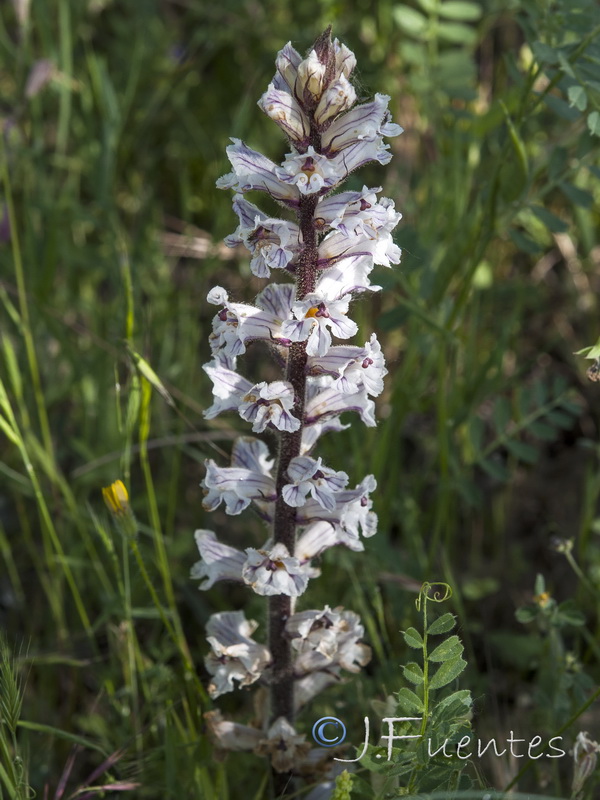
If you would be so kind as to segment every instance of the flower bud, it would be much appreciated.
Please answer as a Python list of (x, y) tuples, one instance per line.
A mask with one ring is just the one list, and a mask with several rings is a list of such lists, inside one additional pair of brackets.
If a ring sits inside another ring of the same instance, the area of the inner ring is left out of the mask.
[(111, 513), (116, 516), (123, 516), (129, 512), (129, 498), (127, 490), (125, 486), (121, 480), (117, 480), (108, 487), (103, 487), (102, 492), (105, 503)]
[(329, 85), (322, 95), (315, 112), (315, 120), (321, 126), (329, 121), (342, 112), (350, 109), (356, 100), (356, 92), (343, 73), (339, 78)]
[(597, 761), (597, 754), (600, 748), (597, 742), (591, 740), (586, 732), (580, 731), (577, 736), (573, 751), (574, 763), (574, 770), (572, 786), (572, 792), (574, 796), (581, 792), (588, 777), (594, 771)]
[(121, 480), (117, 480), (109, 486), (102, 489), (103, 499), (114, 520), (117, 527), (126, 537), (135, 538), (137, 531), (137, 524), (133, 513), (130, 507), (127, 489)]
[(320, 61), (315, 50), (312, 50), (307, 57), (299, 64), (296, 85), (296, 93), (302, 103), (308, 108), (314, 108), (320, 99), (325, 85), (325, 81), (326, 65)]
[(258, 102), (259, 107), (272, 119), (297, 146), (305, 147), (310, 133), (310, 126), (306, 116), (295, 99), (288, 92), (277, 89), (272, 82)]

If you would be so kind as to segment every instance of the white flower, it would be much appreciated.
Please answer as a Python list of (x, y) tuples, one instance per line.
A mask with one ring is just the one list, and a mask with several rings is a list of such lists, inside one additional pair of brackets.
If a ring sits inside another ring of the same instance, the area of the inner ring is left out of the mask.
[(362, 191), (347, 191), (320, 198), (315, 214), (315, 218), (321, 231), (327, 226), (348, 234), (364, 232), (363, 227), (363, 220), (377, 201), (377, 193), (381, 191), (381, 187), (369, 188), (364, 186)]
[[(328, 197), (322, 206), (318, 207), (317, 212), (319, 218), (333, 229), (322, 242), (319, 248), (319, 264), (335, 261), (348, 253), (348, 248), (365, 249), (367, 241), (386, 241), (386, 250), (389, 235), (399, 222), (402, 215), (396, 211), (393, 200), (384, 197), (378, 202), (374, 193), (365, 187), (361, 193), (341, 193), (351, 196), (345, 205), (329, 202), (339, 196)], [(375, 259), (375, 263), (390, 266), (388, 255), (385, 262)], [(371, 245), (369, 251), (379, 258), (375, 245)], [(377, 249), (381, 249), (381, 245), (377, 245)]]
[(277, 171), (278, 178), (286, 185), (296, 186), (298, 191), (305, 195), (327, 192), (332, 188), (347, 174), (330, 159), (316, 152), (313, 147), (309, 146), (305, 154), (288, 154), (281, 166)]
[(391, 233), (401, 217), (394, 209), (394, 202), (384, 197), (380, 202), (375, 202), (375, 195), (364, 188), (363, 193), (354, 193), (345, 206), (328, 202), (318, 210), (323, 225), (328, 224), (334, 229), (319, 244), (319, 266), (323, 271), (315, 289), (332, 296), (337, 290), (338, 294), (379, 289), (371, 285), (368, 277), (375, 264), (390, 267), (400, 261), (401, 250), (393, 241)]
[[(225, 358), (234, 358), (246, 351), (246, 342), (254, 340), (263, 340), (284, 345), (290, 343), (283, 338), (281, 333), (282, 319), (292, 318), (291, 307), (294, 297), (287, 284), (282, 286), (269, 286), (256, 298), (256, 306), (231, 302), (226, 291), (220, 286), (214, 287), (207, 296), (208, 302), (214, 305), (222, 305), (223, 309), (213, 319), (213, 332), (209, 338), (213, 355), (221, 361)], [(277, 297), (278, 313), (271, 310), (275, 302)]]
[(225, 242), (228, 246), (233, 247), (243, 243), (253, 255), (250, 265), (252, 271), (257, 277), (266, 278), (270, 277), (270, 268), (285, 269), (296, 253), (299, 245), (299, 230), (297, 225), (289, 221), (275, 218), (270, 218), (239, 194), (234, 197), (233, 206), (234, 210), (238, 215), (240, 223), (234, 234), (226, 237)]
[(263, 737), (263, 733), (256, 728), (232, 722), (223, 718), (220, 710), (215, 710), (204, 713), (203, 717), (207, 724), (209, 735), (218, 748), (229, 751), (247, 751), (255, 748)]
[[(294, 284), (288, 283), (286, 284), (270, 284), (257, 296), (255, 302), (257, 307), (269, 314), (280, 323), (284, 320), (292, 318), (292, 307), (295, 297), (295, 288)], [(281, 336), (280, 330), (278, 335)]]
[(202, 560), (193, 565), (190, 577), (194, 579), (208, 579), (198, 587), (202, 590), (208, 590), (218, 581), (225, 580), (242, 581), (242, 570), (245, 560), (244, 554), (237, 549), (221, 543), (213, 532), (208, 530), (197, 530), (194, 535)]
[(260, 678), (261, 674), (271, 661), (270, 651), (263, 645), (259, 645), (251, 637), (258, 624), (253, 620), (246, 620), (243, 611), (214, 613), (206, 624), (207, 639), (213, 651), (205, 657), (205, 665), (212, 678), (208, 691), (211, 697), (215, 698), (234, 689), (234, 680), (241, 686), (245, 686), (253, 683)]
[(301, 565), (298, 559), (294, 556), (290, 556), (289, 552), (283, 544), (278, 543), (269, 550), (257, 550), (253, 548), (246, 548), (247, 556), (242, 573), (243, 580), (258, 594), (263, 596), (282, 595), (297, 597), (305, 591), (310, 575), (306, 566)]
[(267, 445), (261, 440), (251, 437), (239, 437), (234, 443), (232, 452), (231, 463), (232, 467), (240, 467), (270, 477), (273, 465)]
[(364, 636), (364, 629), (357, 614), (339, 607), (333, 610), (327, 605), (323, 611), (309, 610), (292, 615), (286, 623), (286, 631), (292, 639), (292, 647), (297, 654), (294, 663), (294, 670), (297, 675), (338, 666), (350, 672), (357, 672), (371, 660), (371, 649), (358, 641)]
[(401, 134), (404, 130), (398, 125), (391, 123), (388, 108), (390, 97), (382, 94), (376, 94), (372, 102), (358, 106), (335, 120), (323, 135), (323, 152), (330, 156), (359, 143), (364, 144), (380, 141), (382, 136), (393, 137)]
[(312, 395), (305, 406), (305, 425), (311, 425), (316, 422), (321, 422), (325, 418), (340, 414), (346, 411), (353, 411), (359, 414), (366, 427), (375, 427), (377, 423), (374, 415), (375, 405), (369, 398), (364, 388), (351, 394), (347, 394), (335, 386), (331, 386)]
[(237, 411), (244, 396), (252, 387), (252, 383), (233, 370), (227, 368), (219, 361), (214, 361), (202, 366), (213, 382), (213, 394), (216, 400), (208, 409), (204, 410), (203, 415), (206, 419), (212, 419), (221, 413), (232, 410)]
[(280, 381), (270, 383), (262, 382), (248, 388), (242, 398), (238, 409), (241, 417), (249, 422), (253, 422), (252, 431), (257, 432), (263, 432), (269, 423), (278, 429), (292, 432), (300, 428), (300, 421), (291, 413), (294, 403), (294, 391), (290, 382)]
[(309, 563), (312, 559), (318, 557), (326, 550), (340, 543), (340, 533), (338, 528), (329, 521), (319, 520), (306, 527), (298, 538), (295, 548), (295, 556), (301, 564)]
[(369, 396), (377, 397), (383, 390), (383, 378), (387, 373), (384, 357), (375, 333), (372, 333), (370, 340), (364, 347), (344, 346), (331, 347), (324, 357), (310, 357), (308, 363), (311, 374), (329, 374), (337, 378), (332, 385), (338, 391), (348, 394), (354, 394), (364, 387)]
[(291, 482), (285, 485), (282, 490), (282, 497), (287, 504), (294, 507), (301, 507), (309, 494), (324, 508), (331, 510), (335, 509), (335, 493), (343, 489), (348, 481), (348, 474), (341, 471), (337, 472), (324, 466), (321, 458), (316, 460), (306, 456), (299, 456), (291, 460), (287, 471), (287, 475)]
[(377, 532), (377, 515), (371, 510), (372, 502), (369, 496), (371, 492), (375, 491), (377, 485), (373, 475), (367, 475), (355, 489), (349, 489), (337, 492), (334, 497), (336, 507), (330, 510), (323, 507), (314, 499), (308, 499), (297, 513), (298, 524), (303, 525), (319, 520), (329, 522), (334, 526), (339, 543), (355, 551), (361, 551), (365, 549), (360, 539), (360, 533), (364, 538), (369, 538)]
[(302, 431), (302, 438), (300, 455), (308, 455), (314, 447), (319, 438), (324, 434), (330, 432), (339, 432), (347, 429), (351, 426), (348, 424), (342, 424), (338, 417), (332, 417), (330, 418), (323, 418), (321, 421), (315, 422), (309, 425), (305, 425)]
[(219, 507), (221, 503), (225, 503), (227, 513), (231, 515), (237, 515), (249, 505), (252, 500), (262, 502), (271, 502), (276, 499), (275, 485), (273, 479), (258, 472), (243, 468), (234, 467), (224, 468), (218, 467), (212, 459), (208, 459), (205, 463), (206, 467), (206, 476), (201, 485), (206, 489), (203, 507), (208, 511), (212, 511)]
[(350, 299), (350, 295), (334, 300), (327, 300), (323, 293), (313, 293), (308, 295), (303, 299), (293, 304), (292, 311), (296, 319), (283, 322), (281, 330), (283, 336), (293, 341), (307, 341), (306, 351), (310, 355), (325, 355), (332, 341), (330, 331), (339, 338), (347, 339), (355, 335), (358, 329), (355, 322), (348, 319), (347, 315)]
[(283, 183), (278, 176), (279, 169), (270, 159), (246, 146), (240, 139), (232, 138), (233, 145), (227, 146), (226, 151), (233, 168), (233, 172), (226, 174), (216, 181), (217, 188), (227, 189), (231, 188), (239, 192), (246, 192), (252, 190), (258, 190), (265, 191), (276, 200), (292, 207), (297, 207), (299, 196), (298, 190), (293, 183)]
[(322, 271), (315, 288), (316, 293), (332, 298), (361, 293), (365, 291), (376, 292), (381, 290), (381, 286), (371, 284), (369, 276), (373, 269), (373, 258), (367, 250), (350, 255), (331, 267)]
[[(334, 666), (325, 671), (318, 671), (309, 673), (300, 678), (295, 681), (294, 696), (295, 710), (299, 711), (320, 693), (325, 689), (334, 684), (340, 682), (340, 668)], [(323, 795), (319, 800), (327, 800), (330, 795)]]
[(254, 751), (256, 755), (266, 755), (270, 757), (272, 766), (275, 771), (283, 773), (295, 770), (300, 762), (304, 759), (310, 750), (310, 746), (305, 740), (305, 735), (298, 735), (285, 717), (279, 717), (270, 727), (266, 737), (262, 739)]

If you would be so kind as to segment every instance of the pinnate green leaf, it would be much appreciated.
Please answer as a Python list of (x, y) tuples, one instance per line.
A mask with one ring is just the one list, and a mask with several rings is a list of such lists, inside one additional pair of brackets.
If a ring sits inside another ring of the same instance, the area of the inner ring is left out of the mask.
[(472, 705), (472, 698), (470, 690), (464, 689), (455, 692), (445, 697), (435, 706), (434, 715), (436, 721), (441, 721), (462, 716), (468, 712)]
[(408, 646), (415, 649), (419, 649), (423, 647), (423, 640), (421, 634), (413, 627), (409, 627), (403, 634), (404, 640)]
[(600, 112), (596, 111), (592, 111), (587, 118), (587, 126), (591, 134), (600, 137)]
[(429, 686), (429, 690), (435, 690), (443, 687), (455, 680), (463, 671), (467, 667), (467, 662), (461, 657), (456, 657), (441, 664), (435, 674), (430, 681)]
[(477, 39), (477, 32), (474, 28), (458, 23), (451, 22), (447, 23), (439, 23), (437, 31), (439, 39), (457, 44), (470, 45), (475, 43)]
[(532, 206), (531, 210), (536, 217), (552, 232), (555, 233), (563, 232), (568, 230), (568, 224), (566, 223), (557, 216), (542, 206)]
[(462, 643), (457, 635), (453, 635), (446, 639), (431, 652), (428, 656), (428, 660), (434, 662), (445, 662), (460, 655), (464, 649)]
[(392, 11), (394, 20), (399, 27), (408, 34), (418, 37), (424, 32), (428, 24), (427, 18), (423, 14), (416, 10), (405, 5), (395, 5)]
[(591, 209), (594, 203), (594, 199), (592, 193), (573, 184), (568, 182), (560, 182), (559, 185), (562, 191), (573, 205), (582, 207), (587, 209)]
[(407, 680), (415, 685), (419, 685), (423, 684), (424, 680), (423, 670), (416, 662), (411, 662), (403, 667), (403, 672), (404, 676)]
[(517, 609), (515, 613), (515, 616), (518, 622), (525, 624), (531, 622), (538, 616), (539, 612), (538, 608), (533, 606), (524, 606)]
[(570, 106), (574, 107), (583, 112), (587, 108), (588, 100), (586, 90), (581, 86), (575, 85), (568, 88), (568, 95)]
[(424, 709), (423, 701), (419, 698), (417, 694), (407, 687), (404, 687), (397, 693), (398, 707), (401, 711), (409, 713), (417, 712), (421, 713)]
[(525, 462), (525, 463), (534, 464), (538, 459), (538, 450), (533, 445), (513, 439), (509, 439), (506, 443), (506, 446), (509, 452), (515, 457)]
[(427, 633), (430, 635), (436, 635), (448, 632), (455, 626), (455, 616), (448, 612), (437, 618), (428, 628)]
[(440, 16), (450, 19), (464, 21), (472, 21), (480, 19), (482, 15), (482, 10), (479, 4), (465, 0), (450, 0), (442, 3), (438, 8), (438, 12)]
[(573, 600), (566, 600), (558, 606), (557, 613), (557, 618), (560, 623), (575, 626), (579, 626), (585, 624), (585, 615), (578, 609)]

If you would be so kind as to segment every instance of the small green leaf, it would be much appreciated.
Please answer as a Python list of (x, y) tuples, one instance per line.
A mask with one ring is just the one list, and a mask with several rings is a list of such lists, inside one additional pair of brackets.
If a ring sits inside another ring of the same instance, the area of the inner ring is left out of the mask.
[(438, 0), (417, 0), (418, 4), (420, 5), (423, 10), (429, 14), (432, 14), (436, 12), (438, 7)]
[(496, 430), (498, 433), (502, 433), (512, 418), (512, 414), (510, 404), (506, 397), (499, 396), (494, 404), (493, 413), (493, 419)]
[(144, 359), (127, 344), (128, 352), (136, 367), (139, 372), (152, 386), (161, 396), (169, 406), (173, 407), (175, 404), (170, 394), (156, 373), (145, 359)]
[(517, 621), (524, 624), (532, 622), (538, 615), (539, 611), (537, 607), (531, 606), (525, 606), (517, 609), (515, 615)]
[(511, 228), (509, 231), (509, 237), (522, 252), (534, 255), (539, 253), (544, 248), (528, 236), (524, 235), (521, 231)]
[(556, 620), (562, 624), (577, 626), (585, 625), (585, 615), (578, 609), (573, 600), (567, 600), (560, 604), (557, 609)]
[(588, 115), (587, 120), (587, 126), (591, 134), (600, 137), (600, 112), (594, 111)]
[(467, 663), (461, 656), (442, 663), (430, 681), (429, 686), (429, 690), (435, 690), (447, 685), (456, 679), (463, 671), (467, 667)]
[(448, 2), (443, 2), (438, 8), (439, 15), (446, 18), (463, 21), (474, 21), (480, 19), (482, 15), (482, 9), (477, 3), (458, 0), (448, 0)]
[(582, 112), (586, 110), (588, 102), (587, 94), (584, 88), (578, 85), (569, 87), (568, 92), (569, 103), (572, 108), (574, 106)]
[(485, 459), (480, 462), (481, 468), (492, 478), (498, 481), (506, 481), (509, 475), (508, 471), (501, 461), (497, 457), (493, 456), (490, 458)]
[(538, 450), (532, 445), (514, 439), (510, 439), (505, 443), (508, 450), (512, 455), (526, 463), (533, 464), (537, 462), (539, 455)]
[(546, 383), (542, 380), (536, 380), (533, 385), (533, 403), (536, 408), (539, 408), (546, 404), (549, 398), (548, 389), (549, 388)]
[(531, 211), (551, 232), (556, 233), (567, 231), (569, 226), (557, 216), (542, 206), (532, 206)]
[(497, 592), (500, 587), (500, 583), (495, 577), (487, 576), (489, 577), (467, 578), (463, 581), (463, 594), (466, 599), (476, 601), (481, 600)]
[(473, 45), (477, 40), (477, 32), (474, 28), (458, 23), (443, 23), (439, 22), (437, 30), (438, 37), (442, 40), (457, 44), (468, 45)]
[(555, 113), (562, 118), (568, 121), (574, 121), (580, 119), (580, 113), (577, 109), (570, 107), (568, 103), (560, 97), (552, 94), (548, 94), (544, 96), (544, 103)]
[(404, 5), (396, 5), (392, 11), (393, 17), (397, 25), (405, 32), (419, 39), (426, 29), (428, 24), (427, 18), (417, 10)]
[(409, 647), (416, 649), (421, 649), (423, 646), (423, 640), (421, 634), (413, 627), (409, 627), (403, 634), (404, 640)]
[(558, 50), (558, 59), (561, 69), (571, 78), (575, 79), (575, 74), (570, 63), (569, 62), (562, 51)]
[(457, 635), (453, 635), (444, 641), (433, 650), (428, 656), (428, 660), (434, 662), (444, 662), (455, 657), (460, 655), (464, 649), (462, 643)]
[(592, 346), (589, 346), (580, 350), (575, 353), (577, 355), (585, 355), (589, 359), (596, 359), (600, 358), (600, 339)]
[(534, 587), (534, 592), (537, 596), (543, 594), (546, 590), (545, 581), (544, 577), (540, 572), (536, 576)]
[(565, 182), (560, 182), (559, 187), (573, 205), (582, 207), (586, 209), (591, 209), (594, 203), (594, 199), (592, 193), (586, 190), (580, 188), (571, 183)]
[(407, 680), (415, 685), (419, 685), (423, 684), (424, 680), (423, 670), (419, 665), (414, 662), (411, 662), (403, 667), (403, 672), (404, 676)]
[(549, 422), (562, 429), (569, 430), (573, 427), (575, 421), (574, 417), (563, 411), (558, 410), (550, 411), (546, 417)]
[(559, 61), (559, 54), (555, 49), (544, 43), (539, 41), (533, 43), (531, 46), (532, 51), (538, 61), (542, 63), (555, 64)]
[(400, 710), (409, 713), (417, 712), (421, 713), (424, 709), (423, 701), (413, 691), (406, 687), (403, 687), (397, 694), (398, 706)]
[(428, 635), (436, 635), (448, 632), (455, 626), (455, 616), (448, 612), (439, 617), (428, 627), (427, 631)]
[(534, 421), (529, 425), (528, 429), (531, 434), (543, 441), (553, 442), (557, 437), (557, 432), (554, 427), (540, 421)]
[(483, 437), (485, 430), (485, 422), (478, 416), (473, 416), (470, 421), (468, 430), (470, 442), (473, 449), (476, 453), (480, 452), (482, 448)]
[(461, 689), (445, 697), (436, 704), (436, 711), (443, 709), (455, 703), (458, 703), (463, 706), (467, 711), (471, 707), (473, 702), (470, 690), (466, 689)]

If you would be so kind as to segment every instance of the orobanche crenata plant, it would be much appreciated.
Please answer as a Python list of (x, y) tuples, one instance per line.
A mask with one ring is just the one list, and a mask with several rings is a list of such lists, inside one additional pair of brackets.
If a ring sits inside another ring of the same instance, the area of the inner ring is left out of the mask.
[[(260, 438), (242, 437), (234, 443), (230, 467), (206, 460), (204, 508), (210, 512), (224, 503), (227, 514), (238, 515), (252, 504), (268, 530), (263, 547), (240, 550), (221, 542), (212, 531), (198, 530), (195, 535), (201, 558), (191, 572), (205, 590), (222, 580), (238, 581), (268, 600), (268, 644), (253, 639), (257, 625), (240, 610), (215, 613), (207, 623), (209, 692), (213, 699), (236, 688), (259, 682), (268, 688), (271, 700), (263, 713), (262, 728), (231, 723), (215, 710), (206, 717), (219, 747), (270, 756), (275, 774), (312, 774), (332, 756), (325, 748), (314, 749), (293, 729), (294, 713), (326, 686), (340, 680), (342, 670), (355, 673), (370, 660), (370, 648), (361, 641), (364, 631), (358, 615), (341, 607), (296, 610), (296, 599), (305, 593), (309, 580), (321, 574), (312, 561), (337, 544), (362, 552), (362, 539), (376, 533), (377, 519), (369, 496), (377, 486), (371, 474), (351, 489), (348, 474), (325, 464), (314, 452), (321, 434), (345, 429), (339, 415), (353, 410), (368, 427), (376, 425), (373, 398), (381, 394), (386, 371), (380, 345), (374, 333), (363, 346), (332, 342), (354, 338), (359, 329), (348, 313), (355, 295), (381, 290), (368, 279), (375, 264), (390, 267), (401, 259), (391, 233), (401, 217), (390, 199), (377, 197), (380, 187), (334, 193), (351, 172), (369, 162), (389, 163), (392, 154), (382, 139), (399, 135), (403, 129), (390, 121), (389, 97), (377, 93), (373, 101), (358, 105), (350, 78), (356, 62), (353, 53), (326, 30), (303, 59), (289, 42), (277, 55), (275, 76), (258, 105), (286, 134), (292, 149), (280, 166), (236, 138), (226, 151), (234, 171), (219, 179), (217, 187), (235, 190), (233, 204), (240, 226), (226, 241), (231, 247), (243, 243), (252, 254), (250, 266), (255, 276), (268, 279), (276, 268), (283, 281), (265, 286), (252, 305), (231, 300), (223, 287), (212, 288), (207, 301), (218, 308), (210, 338), (212, 360), (203, 367), (213, 382), (214, 404), (204, 412), (209, 420), (222, 412), (235, 412), (252, 425), (252, 432), (276, 434), (278, 445), (276, 454)], [(255, 383), (236, 371), (238, 358), (253, 341), (267, 342), (282, 379)], [(250, 190), (268, 193), (293, 219), (270, 217), (244, 197)]]

